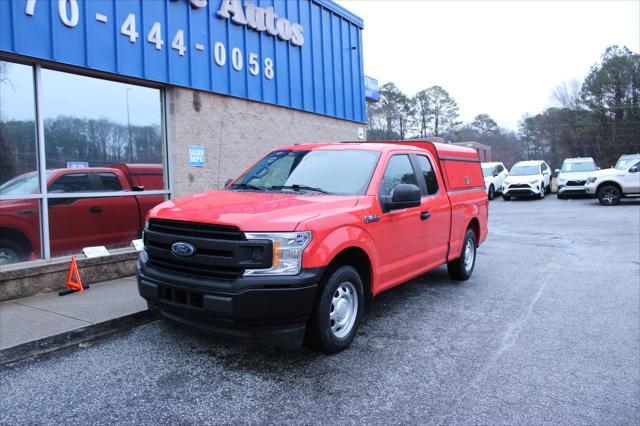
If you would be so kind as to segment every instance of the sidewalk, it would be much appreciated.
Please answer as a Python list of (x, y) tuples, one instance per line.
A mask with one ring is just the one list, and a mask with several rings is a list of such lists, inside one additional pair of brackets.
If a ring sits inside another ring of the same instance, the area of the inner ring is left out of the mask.
[(93, 284), (83, 294), (75, 293), (59, 297), (57, 292), (43, 294), (0, 303), (0, 365), (76, 344), (89, 339), (140, 323), (151, 320), (145, 301), (138, 294), (135, 277), (127, 277), (121, 279)]

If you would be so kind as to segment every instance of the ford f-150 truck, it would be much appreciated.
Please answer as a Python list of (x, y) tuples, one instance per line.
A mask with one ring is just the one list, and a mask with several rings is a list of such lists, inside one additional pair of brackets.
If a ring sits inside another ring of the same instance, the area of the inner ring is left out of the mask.
[(361, 320), (365, 300), (446, 263), (452, 279), (465, 280), (472, 275), (476, 259), (476, 248), (487, 236), (488, 205), (478, 153), (469, 148), (426, 142), (400, 142), (395, 143), (344, 143), (297, 145), (285, 147), (269, 153), (223, 189), (168, 200), (151, 210), (144, 231), (144, 245), (137, 266), (139, 292), (148, 302), (151, 311), (162, 317), (203, 331), (285, 345), (299, 344), (303, 341), (332, 354), (349, 346)]
[[(50, 246), (52, 257), (79, 252), (84, 247), (102, 245), (112, 248), (130, 245), (132, 240), (140, 237), (145, 217), (150, 208), (165, 200), (163, 195), (145, 195), (141, 192), (135, 196), (76, 198), (49, 198)], [(71, 168), (47, 170), (48, 192), (53, 194), (155, 190), (163, 189), (163, 173), (161, 164), (119, 164), (108, 167)], [(37, 259), (41, 250), (40, 235), (39, 203), (38, 199), (0, 199), (0, 266), (31, 259)], [(34, 171), (16, 177), (0, 186), (0, 195), (9, 196), (38, 193), (38, 175)]]

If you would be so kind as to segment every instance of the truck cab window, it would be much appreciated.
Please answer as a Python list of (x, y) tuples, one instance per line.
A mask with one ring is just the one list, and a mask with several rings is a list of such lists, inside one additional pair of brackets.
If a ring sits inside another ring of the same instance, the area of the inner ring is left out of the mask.
[(102, 184), (102, 191), (121, 191), (122, 187), (118, 178), (115, 173), (110, 173), (104, 172), (102, 173), (98, 173), (99, 178)]
[(436, 175), (430, 161), (427, 157), (422, 155), (415, 156), (416, 157), (427, 188), (427, 195), (432, 195), (438, 193), (438, 184)]
[(58, 178), (49, 186), (48, 191), (51, 193), (63, 193), (86, 192), (92, 191), (92, 189), (88, 173), (70, 173), (62, 175)]
[(381, 183), (381, 192), (385, 195), (390, 195), (394, 188), (399, 184), (411, 184), (419, 186), (414, 170), (407, 154), (403, 154), (401, 155), (395, 155), (391, 157), (387, 165), (387, 167)]

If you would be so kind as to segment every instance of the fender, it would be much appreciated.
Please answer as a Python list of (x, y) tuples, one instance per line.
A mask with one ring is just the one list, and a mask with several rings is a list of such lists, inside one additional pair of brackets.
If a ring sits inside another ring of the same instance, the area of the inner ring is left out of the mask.
[(379, 262), (379, 257), (375, 245), (371, 236), (364, 229), (351, 225), (345, 225), (331, 231), (328, 235), (315, 235), (310, 245), (307, 247), (306, 254), (303, 259), (303, 267), (308, 268), (325, 267), (343, 250), (353, 247), (360, 248), (366, 253), (370, 260), (373, 270)]
[[(447, 259), (449, 261), (458, 258), (461, 252), (464, 235), (473, 218), (477, 218), (479, 225), (479, 242), (483, 240), (482, 220), (480, 218), (480, 208), (476, 202), (471, 202), (467, 199), (459, 201), (455, 199), (455, 194), (450, 194), (450, 199), (452, 207), (452, 227), (450, 235), (450, 247)], [(465, 226), (454, 227), (454, 223), (461, 224)], [(484, 191), (482, 191), (484, 201), (485, 200)]]

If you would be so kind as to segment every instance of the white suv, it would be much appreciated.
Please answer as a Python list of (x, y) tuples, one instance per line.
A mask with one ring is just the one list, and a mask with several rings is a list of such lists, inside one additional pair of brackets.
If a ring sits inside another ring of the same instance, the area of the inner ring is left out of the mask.
[(546, 162), (539, 160), (533, 160), (529, 161), (522, 161), (517, 163), (512, 167), (508, 177), (504, 181), (502, 189), (503, 198), (506, 202), (514, 196), (526, 196), (537, 195), (540, 199), (544, 198), (545, 194), (550, 192), (551, 171)]
[(484, 178), (485, 189), (489, 200), (492, 200), (497, 192), (501, 191), (504, 180), (508, 175), (508, 171), (507, 170), (502, 162), (489, 162), (485, 163), (481, 163), (482, 170)]
[(557, 192), (557, 197), (561, 199), (571, 195), (586, 194), (585, 185), (590, 174), (598, 169), (593, 159), (589, 157), (584, 158), (573, 158), (565, 159), (560, 170), (556, 169), (558, 173), (557, 180), (558, 187)]
[(597, 196), (601, 205), (617, 205), (622, 197), (635, 195), (640, 196), (640, 153), (633, 155), (625, 155), (621, 156), (614, 168), (599, 170), (589, 175), (585, 188), (587, 193)]

